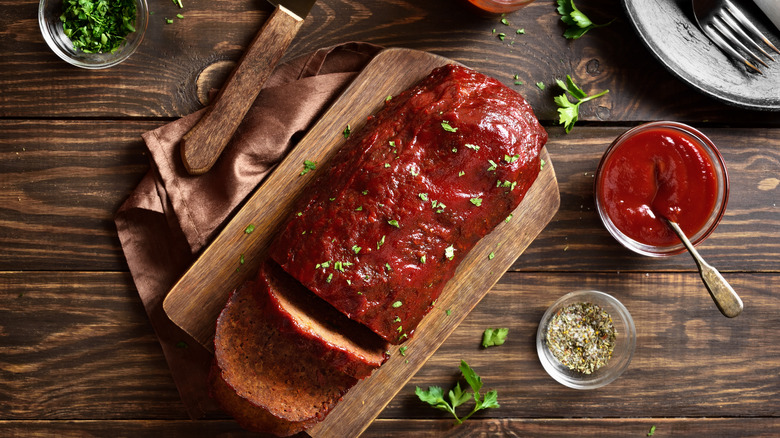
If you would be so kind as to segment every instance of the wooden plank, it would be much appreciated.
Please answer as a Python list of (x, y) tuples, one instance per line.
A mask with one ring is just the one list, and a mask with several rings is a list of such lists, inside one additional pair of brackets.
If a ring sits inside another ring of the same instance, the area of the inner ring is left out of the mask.
[[(479, 14), (464, 0), (397, 1), (319, 0), (287, 53), (286, 59), (346, 41), (365, 41), (389, 47), (403, 47), (436, 53), (463, 63), (514, 86), (514, 74), (525, 83), (517, 88), (526, 96), (541, 118), (552, 123), (558, 119), (552, 97), (560, 93), (553, 81), (570, 73), (587, 93), (610, 88), (609, 95), (581, 107), (580, 121), (636, 121), (666, 119), (685, 121), (706, 119), (722, 123), (780, 125), (776, 114), (735, 109), (704, 96), (671, 75), (642, 44), (617, 1), (593, 0), (582, 8), (596, 23), (617, 20), (608, 26), (589, 32), (584, 39), (573, 41), (563, 38), (564, 25), (550, 2), (538, 2), (507, 16), (510, 26), (504, 26), (497, 15)], [(0, 40), (6, 51), (0, 63), (0, 117), (179, 117), (201, 108), (198, 96), (206, 93), (197, 86), (201, 74), (227, 62), (236, 62), (273, 8), (264, 2), (216, 0), (208, 2), (190, 2), (182, 11), (173, 4), (162, 4), (152, 16), (142, 45), (128, 61), (110, 69), (93, 72), (72, 67), (55, 56), (43, 42), (31, 9), (9, 7), (0, 18)], [(187, 18), (167, 25), (163, 20), (180, 12)], [(549, 85), (544, 92), (535, 87), (537, 81)], [(508, 34), (502, 42), (496, 35), (499, 31)], [(515, 34), (517, 28), (525, 29), (524, 35)], [(204, 89), (220, 82), (201, 84)]]
[[(526, 436), (555, 438), (593, 436), (608, 438), (646, 437), (654, 426), (652, 437), (687, 436), (702, 436), (756, 438), (775, 438), (780, 421), (777, 417), (737, 418), (642, 418), (619, 418), (559, 419), (543, 418), (527, 419), (517, 418), (489, 419), (473, 418), (456, 428), (451, 420), (379, 419), (361, 437), (366, 438), (389, 438), (403, 436), (426, 437), (471, 437)], [(208, 438), (216, 436), (243, 437), (257, 437), (257, 434), (242, 430), (235, 422), (223, 420), (207, 421), (140, 420), (110, 421), (103, 420), (45, 421), (0, 421), (0, 434), (4, 436), (31, 438), (101, 436), (163, 436), (171, 438)]]
[[(358, 130), (368, 115), (375, 113), (387, 95), (396, 95), (427, 75), (434, 67), (446, 64), (450, 60), (422, 52), (390, 48), (377, 56), (248, 201), (171, 290), (163, 304), (169, 318), (207, 348), (211, 347), (216, 319), (231, 291), (254, 275), (266, 249), (299, 193), (305, 191), (305, 184), (321, 172), (328, 172), (327, 161), (345, 140), (340, 133), (347, 124)], [(461, 315), (445, 320), (428, 317), (420, 324), (414, 338), (404, 345), (418, 345), (418, 360), (410, 367), (391, 359), (369, 378), (357, 384), (327, 419), (310, 430), (313, 436), (347, 436), (360, 433), (392, 398), (400, 382), (408, 380), (455, 328), (457, 324), (542, 230), (559, 206), (559, 196), (553, 168), (547, 155), (542, 155), (547, 163), (510, 222), (501, 224), (494, 232), (484, 238), (461, 263), (455, 276), (447, 285), (438, 300), (439, 306), (458, 308)], [(300, 177), (301, 164), (307, 159), (323, 164), (305, 178)], [(238, 271), (231, 262), (243, 256), (245, 263)], [(488, 264), (487, 254), (497, 251), (497, 257)], [(256, 227), (251, 235), (244, 232), (249, 223)], [(274, 200), (273, 206), (268, 204), (269, 198)], [(495, 249), (503, 243), (500, 251)]]
[[(380, 54), (374, 60), (281, 163), (274, 172), (250, 198), (169, 292), (163, 305), (170, 319), (207, 348), (211, 347), (216, 319), (230, 292), (253, 275), (264, 258), (264, 254), (282, 220), (287, 217), (292, 204), (310, 181), (328, 170), (327, 161), (338, 149), (344, 141), (341, 131), (348, 125), (358, 131), (367, 117), (377, 111), (388, 95), (395, 95), (408, 88), (430, 72), (432, 68), (449, 63), (448, 59), (425, 53), (400, 49), (389, 49)], [(509, 240), (507, 247), (525, 247), (528, 243), (524, 239), (535, 237), (547, 221), (548, 206), (552, 206), (551, 214), (558, 208), (558, 193), (551, 163), (542, 170), (535, 191), (529, 193), (515, 212), (516, 222), (522, 224), (537, 232), (521, 234), (522, 238), (510, 239), (510, 231), (518, 226), (511, 224), (500, 227), (504, 234), (495, 241)], [(316, 170), (301, 178), (300, 171), (305, 159), (320, 163)], [(231, 262), (240, 258), (245, 261), (240, 270)], [(255, 230), (251, 235), (244, 231), (251, 223)], [(472, 252), (478, 253), (488, 247), (481, 245)], [(483, 293), (487, 288), (480, 287), (476, 293)], [(516, 253), (510, 264), (521, 253)], [(539, 227), (538, 221), (544, 221)]]
[[(401, 390), (381, 413), (379, 419), (439, 419), (449, 425), (447, 414), (422, 404), (413, 393), (416, 386), (454, 386), (461, 358), (470, 363), (482, 378), (486, 389), (497, 389), (501, 408), (478, 413), (477, 418), (657, 417), (778, 417), (776, 408), (780, 395), (780, 378), (776, 370), (780, 359), (780, 333), (771, 329), (780, 325), (780, 298), (773, 292), (780, 281), (780, 274), (726, 274), (727, 278), (740, 293), (745, 303), (745, 312), (733, 320), (722, 317), (694, 273), (510, 273), (503, 277), (407, 384), (397, 383)], [(16, 421), (114, 419), (184, 420), (188, 419), (144, 310), (127, 273), (93, 272), (0, 272), (0, 419)], [(534, 335), (543, 312), (559, 295), (584, 286), (609, 292), (626, 304), (637, 325), (637, 345), (634, 359), (625, 374), (604, 389), (585, 392), (565, 388), (546, 375), (536, 356)], [(510, 333), (504, 346), (481, 349), (482, 332), (489, 327), (508, 327)], [(417, 367), (420, 346), (411, 344), (405, 358), (396, 354), (393, 359), (405, 366)], [(440, 307), (434, 310), (433, 318), (456, 318), (466, 311), (456, 307), (449, 317)], [(209, 422), (194, 422), (207, 429)]]
[[(139, 134), (162, 125), (164, 121), (0, 120), (0, 246), (0, 270), (127, 270), (112, 219), (114, 213), (148, 169), (148, 156)], [(562, 200), (561, 208), (551, 223), (513, 266), (512, 270), (533, 271), (693, 271), (696, 267), (687, 255), (658, 260), (635, 255), (621, 247), (603, 228), (595, 211), (592, 193), (594, 172), (607, 145), (627, 128), (578, 126), (568, 135), (557, 128), (548, 128), (550, 138), (547, 148), (554, 162)], [(700, 248), (706, 258), (721, 271), (778, 271), (780, 255), (780, 211), (777, 207), (780, 169), (780, 129), (734, 129), (695, 124), (719, 146), (730, 172), (731, 194), (726, 215), (717, 230)]]

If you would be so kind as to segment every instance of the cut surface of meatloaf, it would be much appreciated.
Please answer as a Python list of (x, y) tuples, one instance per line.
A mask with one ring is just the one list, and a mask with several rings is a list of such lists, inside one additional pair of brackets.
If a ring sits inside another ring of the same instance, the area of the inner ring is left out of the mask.
[(256, 283), (248, 282), (233, 293), (218, 319), (215, 340), (215, 358), (210, 380), (210, 392), (227, 413), (231, 414), (241, 426), (249, 430), (283, 436), (295, 434), (322, 420), (357, 380), (335, 369), (326, 362), (314, 357), (307, 357), (298, 345), (290, 341), (267, 316), (269, 312), (268, 299), (264, 298)]
[(302, 284), (354, 320), (359, 321), (391, 343), (398, 344), (409, 338), (469, 250), (514, 210), (540, 172), (539, 154), (548, 137), (524, 99), (517, 93), (497, 81), (465, 67), (450, 65), (438, 68), (412, 88), (391, 99), (333, 156), (328, 167), (305, 190), (270, 248), (270, 256)]
[(343, 314), (305, 288), (270, 259), (261, 266), (256, 281), (260, 293), (267, 297), (269, 311), (267, 316), (274, 319), (280, 332), (284, 334), (305, 353), (320, 358), (335, 368), (353, 377), (360, 379), (367, 377), (374, 370), (387, 360), (388, 343), (364, 326), (348, 318)]

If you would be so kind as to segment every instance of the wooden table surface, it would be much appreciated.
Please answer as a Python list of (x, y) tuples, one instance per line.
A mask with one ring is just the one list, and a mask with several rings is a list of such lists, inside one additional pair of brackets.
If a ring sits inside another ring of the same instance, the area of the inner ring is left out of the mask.
[[(389, 47), (407, 47), (443, 55), (495, 77), (524, 94), (551, 135), (547, 146), (556, 169), (562, 200), (558, 214), (474, 311), (384, 410), (363, 436), (644, 436), (655, 426), (655, 436), (776, 436), (780, 427), (780, 212), (780, 113), (749, 111), (721, 104), (684, 84), (657, 62), (636, 35), (617, 0), (579, 0), (576, 4), (596, 22), (616, 21), (575, 41), (566, 40), (553, 0), (539, 0), (521, 11), (507, 15), (508, 27), (497, 16), (477, 14), (464, 0), (319, 0), (284, 59), (289, 59), (322, 47), (349, 41), (366, 41)], [(0, 0), (0, 279), (0, 436), (246, 436), (234, 422), (223, 415), (192, 422), (187, 416), (126, 265), (111, 217), (150, 167), (141, 134), (203, 107), (198, 97), (223, 77), (219, 72), (236, 61), (272, 9), (262, 1), (185, 0), (183, 10), (168, 0), (150, 0), (151, 19), (143, 45), (126, 63), (104, 71), (80, 70), (61, 61), (46, 47), (36, 21), (36, 2)], [(701, 283), (692, 260), (686, 254), (660, 260), (637, 256), (622, 248), (603, 228), (594, 209), (592, 189), (595, 167), (608, 144), (623, 131), (642, 122), (667, 119), (697, 126), (718, 145), (730, 172), (731, 196), (723, 222), (699, 250), (741, 294), (746, 310), (734, 320), (721, 317)], [(601, 289), (619, 298), (633, 314), (637, 329), (636, 351), (630, 367), (617, 381), (596, 391), (576, 391), (554, 382), (541, 367), (534, 348), (536, 326), (546, 307), (566, 292), (583, 288)], [(486, 387), (497, 389), (500, 408), (479, 413), (456, 429), (447, 414), (422, 405), (414, 394), (415, 386), (453, 386), (463, 358), (481, 375)], [(570, 74), (587, 93), (610, 89), (606, 96), (582, 105), (580, 120), (569, 135), (557, 124), (555, 79)], [(508, 342), (501, 347), (481, 349), (481, 333), (487, 327), (509, 327)], [(508, 34), (502, 42), (492, 30)], [(185, 18), (165, 23), (180, 12)], [(514, 85), (514, 74), (525, 84)]]

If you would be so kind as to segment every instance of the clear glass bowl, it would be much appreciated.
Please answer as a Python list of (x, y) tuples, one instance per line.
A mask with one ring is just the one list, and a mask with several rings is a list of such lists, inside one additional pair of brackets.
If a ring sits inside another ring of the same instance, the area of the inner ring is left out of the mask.
[(135, 32), (128, 34), (124, 43), (119, 49), (112, 53), (86, 53), (74, 48), (70, 40), (65, 34), (60, 17), (62, 13), (62, 0), (40, 0), (38, 14), (39, 27), (46, 42), (53, 52), (62, 59), (75, 66), (87, 69), (101, 69), (110, 67), (118, 64), (125, 60), (134, 53), (142, 41), (147, 27), (149, 14), (147, 0), (135, 0), (136, 10)]
[[(603, 292), (591, 290), (580, 290), (566, 294), (549, 307), (543, 316), (538, 328), (536, 341), (537, 351), (541, 364), (550, 376), (560, 383), (568, 387), (582, 390), (599, 388), (610, 383), (619, 377), (627, 368), (632, 358), (636, 343), (636, 331), (633, 319), (625, 306), (612, 296)], [(611, 358), (602, 366), (589, 375), (570, 369), (556, 358), (547, 346), (547, 330), (551, 319), (559, 310), (579, 302), (591, 303), (599, 306), (611, 316), (616, 332), (615, 346)]]
[(699, 231), (692, 235), (687, 236), (694, 246), (702, 242), (713, 232), (720, 222), (726, 209), (729, 193), (729, 182), (727, 170), (723, 159), (717, 148), (709, 138), (694, 128), (681, 123), (670, 121), (659, 121), (642, 124), (627, 131), (614, 140), (605, 152), (600, 162), (595, 175), (594, 192), (596, 207), (602, 222), (610, 234), (625, 247), (639, 254), (654, 257), (662, 257), (676, 255), (687, 251), (682, 243), (666, 246), (654, 246), (639, 242), (624, 234), (614, 223), (607, 213), (605, 207), (600, 200), (601, 184), (601, 173), (611, 153), (621, 146), (626, 140), (639, 133), (658, 128), (668, 128), (679, 131), (694, 141), (707, 153), (715, 173), (717, 191), (715, 205), (706, 222)]

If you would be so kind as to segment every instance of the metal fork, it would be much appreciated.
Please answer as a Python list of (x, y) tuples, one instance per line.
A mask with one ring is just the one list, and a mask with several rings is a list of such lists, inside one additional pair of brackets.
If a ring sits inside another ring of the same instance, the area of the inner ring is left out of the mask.
[(751, 48), (759, 51), (770, 60), (775, 60), (756, 40), (760, 40), (780, 55), (780, 50), (770, 42), (731, 0), (691, 0), (695, 19), (699, 27), (708, 37), (712, 41), (725, 52), (737, 59), (759, 74), (763, 74), (743, 53), (747, 53), (753, 60), (768, 68), (768, 64), (751, 50)]

